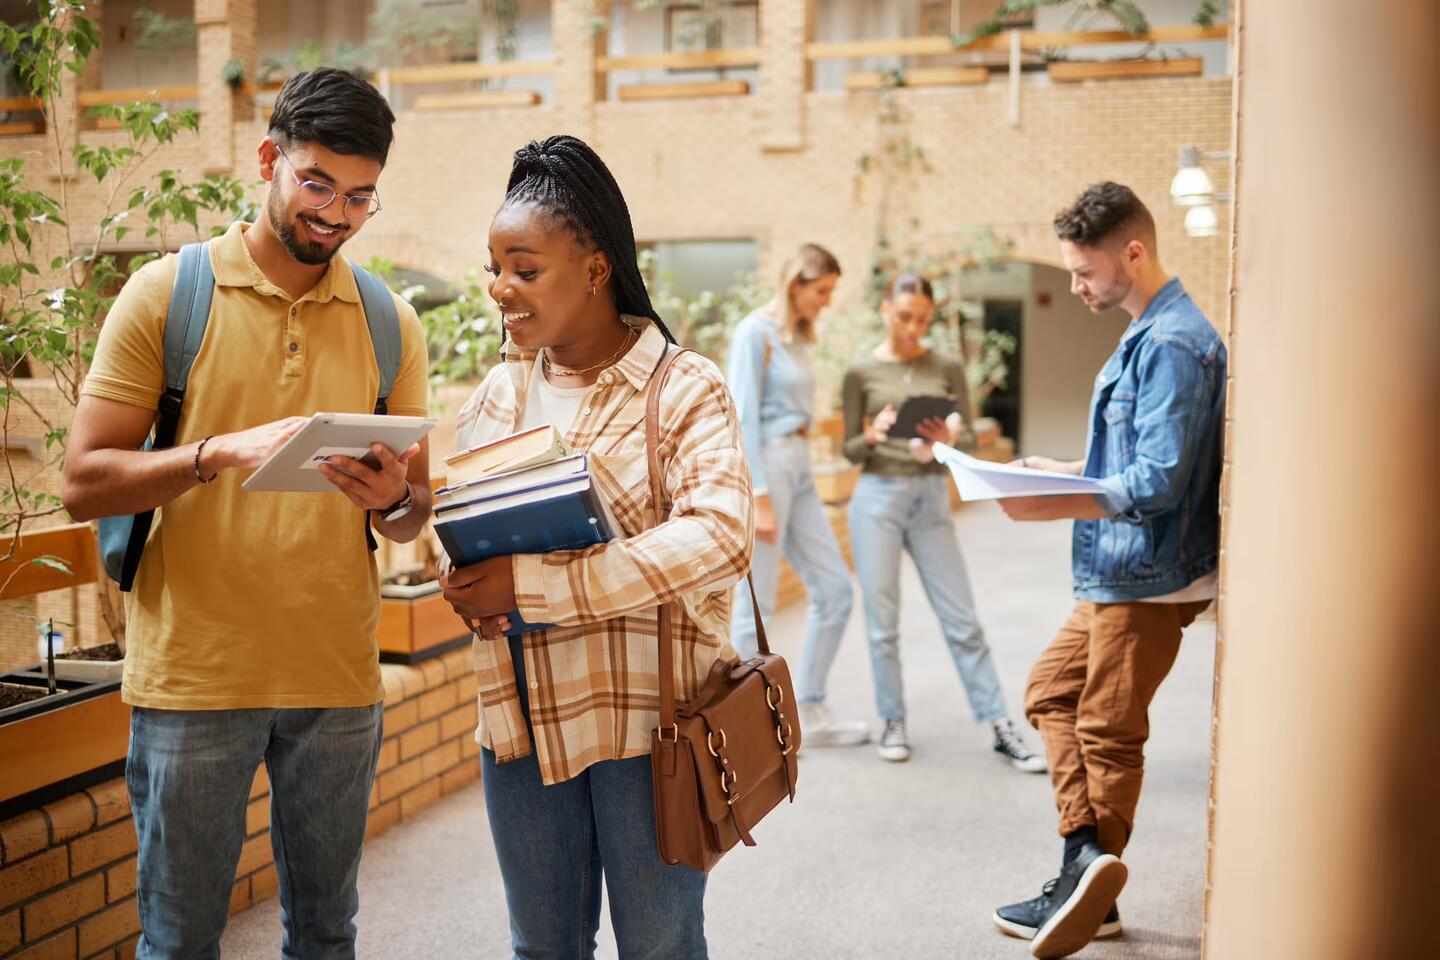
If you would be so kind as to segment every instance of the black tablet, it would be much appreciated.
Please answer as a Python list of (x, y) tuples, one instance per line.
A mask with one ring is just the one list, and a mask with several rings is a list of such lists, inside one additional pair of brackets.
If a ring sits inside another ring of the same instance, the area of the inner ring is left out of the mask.
[(930, 418), (944, 419), (957, 410), (955, 397), (922, 395), (907, 398), (897, 412), (897, 418), (888, 435), (892, 437), (908, 438), (919, 436), (916, 429), (921, 422)]

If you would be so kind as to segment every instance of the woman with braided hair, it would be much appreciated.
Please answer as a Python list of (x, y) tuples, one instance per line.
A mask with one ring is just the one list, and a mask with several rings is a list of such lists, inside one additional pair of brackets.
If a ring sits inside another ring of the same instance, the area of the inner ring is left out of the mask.
[[(671, 602), (677, 700), (692, 698), (717, 659), (738, 660), (728, 641), (728, 593), (749, 567), (752, 537), (751, 494), (734, 408), (720, 370), (691, 352), (674, 360), (660, 396), (662, 523), (646, 525), (650, 496), (645, 440), (646, 395), (656, 364), (674, 340), (654, 310), (638, 270), (631, 217), (616, 182), (595, 152), (574, 137), (556, 136), (517, 150), (506, 196), (489, 230), (491, 294), (500, 307), (506, 337), (503, 363), (494, 368), (460, 412), (456, 442), (463, 448), (548, 422), (562, 432), (570, 451), (588, 453), (594, 481), (618, 522), (620, 537), (587, 550), (501, 557), (446, 573), (442, 581), (451, 606), (481, 625), (474, 644), (480, 699), (483, 782), (490, 824), (507, 896), (514, 954), (526, 958), (592, 957), (599, 923), (602, 875), (621, 957), (704, 958), (703, 873), (662, 863), (657, 851), (649, 750), (660, 709), (655, 607)], [(511, 613), (549, 628), (506, 639)]]

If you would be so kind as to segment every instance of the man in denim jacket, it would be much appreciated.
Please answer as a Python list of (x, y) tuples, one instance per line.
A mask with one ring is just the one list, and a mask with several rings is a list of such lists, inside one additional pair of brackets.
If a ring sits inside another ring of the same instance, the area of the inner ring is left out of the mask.
[(1022, 466), (1098, 478), (1103, 494), (1002, 499), (1004, 511), (1014, 520), (1074, 520), (1072, 559), (1076, 605), (1070, 618), (1032, 670), (1026, 694), (1026, 713), (1045, 741), (1064, 841), (1061, 873), (1036, 898), (999, 908), (993, 919), (1003, 932), (1031, 939), (1034, 957), (1061, 957), (1077, 951), (1094, 938), (1120, 935), (1120, 922), (1115, 902), (1128, 874), (1119, 858), (1130, 837), (1141, 786), (1149, 704), (1178, 653), (1182, 630), (1217, 596), (1218, 502), (1226, 363), (1226, 347), (1176, 279), (1168, 276), (1158, 257), (1154, 219), (1131, 189), (1109, 181), (1092, 186), (1054, 220), (1064, 263), (1072, 275), (1072, 289), (1095, 314), (1120, 306), (1133, 320), (1096, 380), (1090, 410), (1090, 434), (1085, 460), (1064, 463), (1033, 455), (1019, 462)]

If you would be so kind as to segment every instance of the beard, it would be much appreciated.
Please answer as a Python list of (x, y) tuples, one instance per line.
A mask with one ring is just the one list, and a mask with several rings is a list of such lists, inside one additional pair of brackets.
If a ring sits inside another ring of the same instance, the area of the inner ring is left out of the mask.
[(1100, 295), (1094, 297), (1094, 302), (1090, 307), (1093, 313), (1100, 314), (1116, 308), (1130, 295), (1133, 286), (1122, 286), (1118, 284), (1112, 284)]
[[(294, 259), (303, 264), (313, 266), (327, 265), (344, 243), (344, 236), (348, 229), (342, 230), (340, 240), (333, 249), (314, 243), (301, 235), (294, 224), (287, 219), (285, 208), (277, 192), (272, 190), (267, 201), (267, 216), (273, 229), (287, 251)], [(305, 214), (299, 214), (303, 220)]]

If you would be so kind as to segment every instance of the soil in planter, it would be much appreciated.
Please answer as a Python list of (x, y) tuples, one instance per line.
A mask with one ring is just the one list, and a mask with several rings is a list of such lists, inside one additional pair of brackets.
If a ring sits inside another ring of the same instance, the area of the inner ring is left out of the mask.
[(0, 684), (0, 710), (42, 698), (48, 694), (45, 689), (15, 684)]
[(83, 661), (118, 661), (124, 658), (117, 644), (112, 643), (69, 651), (62, 654), (57, 654), (56, 659)]

